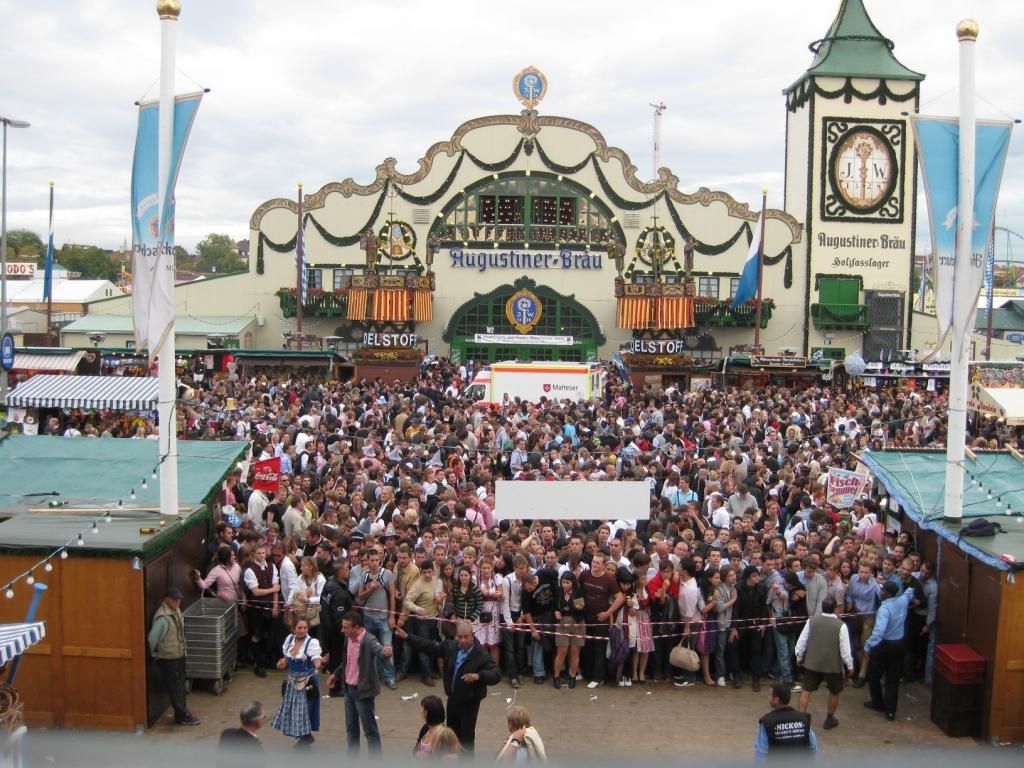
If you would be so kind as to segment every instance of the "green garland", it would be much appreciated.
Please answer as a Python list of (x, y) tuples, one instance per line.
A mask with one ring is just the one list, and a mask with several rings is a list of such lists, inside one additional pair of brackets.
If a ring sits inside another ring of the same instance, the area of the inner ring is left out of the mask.
[(884, 79), (880, 81), (878, 86), (872, 91), (868, 92), (858, 90), (852, 83), (852, 78), (846, 78), (844, 85), (833, 91), (828, 91), (819, 85), (814, 77), (809, 77), (800, 85), (787, 93), (787, 108), (790, 112), (794, 112), (805, 103), (814, 93), (826, 99), (835, 99), (842, 97), (845, 104), (851, 104), (854, 97), (863, 101), (873, 101), (877, 99), (880, 104), (884, 106), (889, 99), (899, 102), (909, 101), (917, 96), (919, 91), (919, 85), (915, 86), (912, 90), (904, 94), (899, 94), (892, 91)]
[(640, 210), (648, 208), (652, 206), (665, 195), (664, 191), (653, 197), (645, 201), (636, 202), (627, 200), (618, 195), (612, 188), (601, 170), (597, 159), (595, 155), (591, 154), (590, 157), (599, 183), (606, 196), (611, 199), (613, 203), (620, 208), (627, 210)]
[(331, 245), (339, 247), (347, 247), (358, 243), (366, 230), (372, 227), (379, 216), (387, 195), (389, 182), (385, 182), (384, 187), (366, 223), (357, 230), (355, 234), (347, 236), (335, 236), (330, 233), (315, 219), (311, 213), (307, 213), (303, 219), (307, 222), (311, 222), (322, 238)]
[(272, 242), (261, 230), (258, 238), (256, 270), (258, 274), (264, 274), (265, 268), (264, 245), (266, 245), (276, 252), (287, 252), (296, 249), (297, 239), (295, 236), (285, 243), (279, 244)]
[(398, 195), (405, 201), (415, 205), (431, 205), (445, 195), (453, 183), (460, 169), (466, 154), (464, 150), (459, 156), (449, 175), (437, 190), (430, 194), (422, 196), (418, 196), (407, 193), (396, 185), (395, 189)]
[(521, 139), (510, 156), (503, 160), (493, 163), (488, 163), (481, 160), (467, 150), (463, 150), (464, 155), (468, 157), (470, 161), (480, 169), (484, 171), (492, 173), (507, 170), (517, 159), (524, 146), (524, 139)]
[(678, 211), (670, 199), (666, 199), (667, 206), (671, 219), (685, 241), (693, 240), (695, 251), (704, 255), (719, 255), (729, 250), (745, 234), (749, 240), (752, 236), (752, 230), (748, 221), (743, 222), (739, 229), (725, 242), (715, 245), (708, 244), (695, 238), (683, 223)]
[(559, 164), (553, 161), (544, 151), (539, 141), (535, 141), (535, 146), (539, 157), (543, 164), (550, 170), (563, 175), (569, 175), (577, 173), (585, 167), (590, 161), (594, 154), (593, 152), (584, 157), (578, 164), (572, 166)]
[[(728, 239), (722, 243), (715, 245), (708, 244), (695, 239), (684, 225), (678, 212), (671, 200), (667, 199), (667, 207), (673, 222), (685, 240), (693, 239), (695, 251), (705, 255), (720, 255), (736, 244), (741, 236), (746, 236), (748, 245), (753, 235), (753, 231), (749, 222), (744, 221), (735, 233)], [(788, 246), (776, 256), (763, 255), (763, 261), (766, 266), (774, 266), (785, 259), (784, 286), (787, 290), (792, 287), (793, 273), (792, 245)]]

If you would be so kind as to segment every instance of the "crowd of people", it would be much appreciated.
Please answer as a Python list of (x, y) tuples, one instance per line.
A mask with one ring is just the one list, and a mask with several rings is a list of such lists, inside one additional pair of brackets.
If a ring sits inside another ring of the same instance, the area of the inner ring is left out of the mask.
[[(910, 535), (886, 530), (883, 506), (868, 493), (847, 510), (827, 505), (824, 482), (830, 467), (856, 468), (858, 452), (905, 446), (943, 446), (945, 397), (921, 390), (841, 392), (822, 385), (799, 390), (780, 388), (640, 391), (610, 368), (603, 396), (588, 402), (512, 402), (497, 408), (460, 397), (473, 368), (430, 358), (413, 382), (338, 382), (308, 377), (206, 380), (182, 415), (208, 437), (252, 439), (254, 462), (280, 456), (280, 483), (276, 492), (254, 491), (240, 469), (225, 483), (215, 532), (195, 581), (199, 589), (239, 604), (244, 619), (239, 658), (260, 677), (272, 664), (289, 671), (274, 727), (308, 745), (319, 724), (319, 686), (340, 697), (373, 679), (392, 691), (414, 674), (428, 687), (440, 680), (449, 699), (447, 726), (471, 750), (477, 711), (467, 711), (454, 676), (472, 650), (472, 698), (503, 674), (515, 689), (526, 681), (561, 688), (671, 684), (679, 688), (759, 687), (767, 679), (801, 692), (800, 638), (808, 621), (828, 606), (846, 630), (854, 688), (871, 683), (869, 704), (894, 719), (898, 681), (921, 677), (938, 602), (934, 565), (920, 556)], [(644, 482), (651, 490), (648, 510), (581, 510), (577, 520), (521, 520), (512, 509), (496, 509), (495, 481)], [(350, 747), (358, 748), (361, 722), (371, 749), (380, 749), (375, 725), (357, 699), (346, 710)], [(1021, 436), (989, 422), (973, 427), (973, 439), (1020, 445)], [(369, 656), (344, 667), (354, 636), (366, 637)], [(889, 598), (901, 598), (905, 611), (886, 610), (884, 625), (875, 618)], [(332, 672), (325, 682), (317, 675), (324, 658)]]

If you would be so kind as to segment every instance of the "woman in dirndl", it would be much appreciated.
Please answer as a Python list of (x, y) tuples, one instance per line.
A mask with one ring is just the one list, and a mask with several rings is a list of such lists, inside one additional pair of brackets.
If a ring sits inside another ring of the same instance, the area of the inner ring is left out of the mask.
[(483, 605), (479, 620), (474, 629), (475, 636), (483, 648), (488, 652), (495, 663), (499, 663), (500, 633), (499, 616), (503, 592), (498, 580), (494, 575), (493, 560), (485, 559), (479, 563), (479, 584), (483, 597)]
[(321, 647), (317, 639), (309, 636), (307, 619), (301, 618), (296, 621), (293, 634), (288, 636), (283, 646), (284, 657), (278, 661), (277, 668), (289, 671), (283, 686), (283, 697), (281, 705), (271, 725), (285, 735), (298, 739), (295, 746), (308, 746), (314, 742), (313, 731), (318, 731), (320, 722), (320, 700), (318, 671), (322, 664)]

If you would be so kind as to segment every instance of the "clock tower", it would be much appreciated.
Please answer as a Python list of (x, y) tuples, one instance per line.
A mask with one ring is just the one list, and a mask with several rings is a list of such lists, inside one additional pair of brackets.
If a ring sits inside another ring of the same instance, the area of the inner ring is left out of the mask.
[(806, 224), (806, 269), (802, 288), (805, 301), (803, 332), (803, 351), (812, 357), (841, 359), (858, 350), (869, 361), (896, 359), (909, 340), (913, 293), (913, 264), (917, 177), (916, 156), (906, 114), (918, 110), (922, 75), (903, 66), (893, 54), (894, 43), (881, 34), (868, 16), (863, 0), (842, 0), (836, 17), (825, 36), (809, 45), (814, 57), (809, 69), (785, 90), (787, 117), (785, 210)]

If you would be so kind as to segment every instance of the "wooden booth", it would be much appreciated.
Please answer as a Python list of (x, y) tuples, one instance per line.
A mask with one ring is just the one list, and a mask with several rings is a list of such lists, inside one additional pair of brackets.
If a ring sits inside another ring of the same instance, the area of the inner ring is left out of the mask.
[[(198, 595), (189, 573), (198, 563), (211, 529), (210, 504), (233, 467), (250, 450), (247, 442), (179, 442), (179, 515), (166, 517), (159, 513), (159, 480), (152, 478), (158, 462), (156, 440), (96, 439), (12, 435), (0, 439), (0, 476), (6, 493), (0, 507), (0, 584), (32, 569), (33, 579), (48, 586), (36, 617), (46, 625), (46, 638), (25, 652), (17, 681), (29, 725), (132, 731), (152, 725), (168, 706), (145, 641), (152, 617), (171, 583), (185, 592), (185, 606)], [(0, 622), (22, 621), (33, 591), (24, 578), (14, 585), (14, 597), (0, 604)]]
[(1024, 466), (1021, 455), (1002, 452), (979, 453), (965, 461), (964, 523), (979, 516), (1001, 524), (1005, 532), (991, 537), (960, 537), (960, 526), (943, 523), (945, 452), (873, 452), (862, 455), (862, 461), (875, 473), (889, 498), (887, 528), (899, 527), (914, 534), (923, 557), (938, 562), (939, 604), (932, 644), (966, 644), (985, 660), (984, 693), (975, 734), (993, 743), (1024, 742), (1024, 515), (1024, 493), (1021, 489)]

